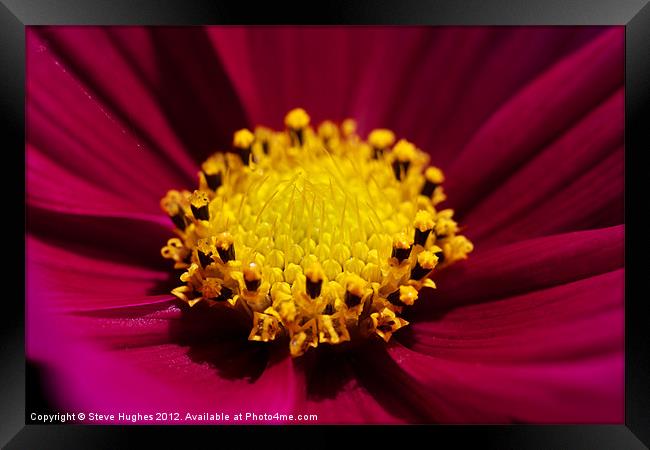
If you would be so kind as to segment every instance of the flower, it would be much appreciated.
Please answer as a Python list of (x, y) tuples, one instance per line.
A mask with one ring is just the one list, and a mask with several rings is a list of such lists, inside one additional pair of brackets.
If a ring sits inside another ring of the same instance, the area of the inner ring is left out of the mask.
[[(33, 27), (27, 33), (27, 358), (48, 367), (51, 394), (62, 409), (148, 415), (164, 411), (207, 413), (318, 414), (318, 423), (468, 422), (607, 423), (623, 421), (623, 31), (622, 27), (446, 28), (249, 28)], [(265, 134), (256, 124), (282, 130), (284, 114), (300, 104), (315, 120), (356, 118), (360, 136), (382, 144), (406, 138), (424, 150), (445, 175), (445, 207), (453, 208), (462, 231), (476, 246), (470, 258), (435, 273), (436, 291), (421, 291), (419, 300), (401, 314), (410, 323), (384, 343), (371, 338), (347, 349), (326, 345), (293, 359), (266, 342), (249, 342), (247, 324), (225, 309), (181, 306), (169, 292), (179, 284), (159, 252), (169, 239), (173, 224), (159, 209), (159, 199), (172, 187), (192, 189), (201, 163), (217, 150), (231, 148), (233, 132), (244, 128)], [(271, 421), (292, 422), (279, 415)]]

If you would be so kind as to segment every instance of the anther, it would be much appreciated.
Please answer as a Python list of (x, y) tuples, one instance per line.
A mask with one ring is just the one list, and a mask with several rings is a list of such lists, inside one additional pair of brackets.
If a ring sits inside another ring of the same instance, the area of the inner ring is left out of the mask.
[(301, 146), (304, 144), (304, 129), (309, 125), (310, 117), (303, 108), (295, 108), (288, 113), (285, 117), (285, 124), (288, 128), (294, 145)]
[(314, 264), (308, 268), (305, 272), (306, 280), (306, 289), (307, 293), (312, 299), (316, 298), (320, 296), (322, 287), (323, 279), (323, 273), (322, 269), (319, 264)]
[(387, 296), (387, 300), (393, 304), (399, 306), (408, 305), (412, 305), (418, 297), (418, 291), (412, 286), (407, 286), (403, 285), (397, 290)]
[(444, 180), (444, 176), (441, 170), (435, 167), (428, 167), (424, 174), (425, 178), (425, 182), (421, 190), (421, 194), (428, 197), (431, 197), (434, 191)]
[(255, 138), (257, 142), (260, 142), (262, 150), (265, 155), (269, 155), (270, 144), (270, 140), (272, 136), (272, 130), (265, 127), (259, 126), (255, 128)]
[(435, 224), (434, 222), (433, 215), (429, 211), (425, 210), (419, 210), (416, 214), (414, 222), (415, 231), (414, 236), (414, 244), (424, 246)]
[(411, 272), (411, 279), (419, 280), (427, 276), (433, 269), (438, 261), (437, 256), (433, 253), (429, 251), (425, 251), (418, 254), (417, 261), (415, 266)]
[(411, 161), (416, 157), (416, 150), (414, 145), (402, 138), (395, 146), (393, 149), (393, 155), (394, 159), (392, 163), (392, 167), (396, 178), (400, 181), (406, 175), (410, 167)]
[(357, 123), (354, 119), (348, 118), (343, 121), (341, 125), (341, 130), (344, 137), (348, 138), (352, 136), (356, 131), (357, 127)]
[(209, 201), (208, 197), (206, 193), (198, 190), (195, 190), (190, 198), (190, 202), (191, 210), (195, 218), (199, 220), (209, 220)]
[(318, 130), (318, 135), (322, 140), (325, 146), (329, 147), (330, 141), (338, 136), (338, 129), (336, 125), (332, 121), (326, 120), (319, 125)]
[(400, 263), (409, 257), (412, 249), (412, 243), (405, 234), (401, 233), (396, 236), (393, 243), (392, 257), (397, 259), (399, 263)]
[(246, 287), (247, 291), (257, 291), (257, 290), (261, 284), (261, 273), (260, 269), (256, 263), (250, 263), (248, 267), (243, 270), (243, 274)]
[(241, 129), (234, 134), (233, 144), (236, 149), (240, 152), (238, 153), (242, 160), (245, 165), (249, 164), (251, 152), (252, 145), (255, 139), (254, 134), (247, 129)]
[(229, 232), (224, 232), (217, 236), (216, 245), (218, 253), (222, 261), (226, 263), (231, 260), (235, 260), (235, 252), (234, 243), (232, 237)]
[(385, 129), (376, 129), (371, 132), (368, 137), (368, 143), (372, 146), (373, 150), (373, 158), (377, 159), (382, 156), (387, 148), (393, 145), (395, 137), (392, 131)]
[(350, 280), (348, 281), (346, 289), (345, 302), (348, 307), (352, 307), (356, 306), (360, 304), (363, 297), (366, 283), (363, 279), (357, 276), (352, 276)]
[(181, 201), (183, 201), (183, 197), (181, 193), (172, 189), (160, 202), (162, 208), (169, 216), (175, 226), (181, 230), (185, 230), (187, 223), (184, 210), (181, 205)]

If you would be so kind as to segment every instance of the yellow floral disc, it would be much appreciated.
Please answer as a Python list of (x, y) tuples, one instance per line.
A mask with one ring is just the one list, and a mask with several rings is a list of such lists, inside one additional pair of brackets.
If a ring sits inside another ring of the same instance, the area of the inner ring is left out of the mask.
[(464, 258), (474, 248), (469, 240), (460, 234), (451, 209), (435, 209), (444, 199), (442, 171), (427, 164), (430, 157), (404, 138), (396, 142), (392, 131), (382, 129), (371, 132), (366, 142), (357, 135), (354, 121), (348, 119), (339, 126), (329, 120), (314, 129), (305, 110), (294, 109), (285, 116), (286, 130), (277, 132), (261, 127), (235, 132), (232, 153), (218, 153), (207, 159), (198, 175), (199, 187), (194, 191), (169, 191), (160, 204), (175, 224), (177, 237), (170, 239), (161, 254), (175, 262), (175, 268), (186, 270), (179, 279), (183, 284), (171, 292), (190, 306), (203, 302), (210, 306), (222, 304), (250, 317), (250, 340), (267, 342), (287, 336), (290, 353), (295, 357), (320, 344), (336, 344), (377, 335), (388, 342), (392, 334), (408, 323), (398, 315), (417, 300), (419, 289), (435, 286), (429, 275), (442, 267)]

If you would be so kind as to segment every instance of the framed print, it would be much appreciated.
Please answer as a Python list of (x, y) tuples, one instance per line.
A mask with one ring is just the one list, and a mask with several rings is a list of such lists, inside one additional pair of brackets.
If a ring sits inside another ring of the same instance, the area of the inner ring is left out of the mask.
[(178, 3), (6, 2), (2, 9), (5, 136), (15, 167), (7, 165), (8, 229), (20, 236), (7, 285), (3, 356), (6, 377), (2, 443), (11, 448), (94, 446), (120, 447), (134, 435), (169, 440), (176, 434), (267, 433), (302, 431), (326, 436), (329, 429), (400, 433), (399, 424), (455, 442), (472, 440), (496, 448), (642, 448), (650, 441), (646, 312), (640, 270), (643, 218), (632, 217), (643, 195), (640, 155), (647, 147), (649, 8), (645, 1), (593, 5), (580, 1), (531, 6), (521, 2), (404, 2), (396, 9), (388, 5), (327, 5), (317, 14), (292, 7), (288, 13), (210, 2)]

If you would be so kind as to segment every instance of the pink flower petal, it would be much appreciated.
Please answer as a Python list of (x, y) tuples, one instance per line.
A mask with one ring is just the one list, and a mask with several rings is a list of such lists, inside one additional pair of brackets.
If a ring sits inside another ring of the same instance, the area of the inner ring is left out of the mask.
[(170, 274), (170, 261), (162, 258), (160, 250), (172, 236), (171, 227), (163, 224), (169, 220), (163, 217), (132, 214), (101, 215), (101, 216), (69, 214), (29, 207), (27, 211), (27, 231), (54, 245), (100, 260), (111, 260), (158, 269)]
[[(140, 76), (139, 65), (122, 52), (118, 42), (108, 28), (96, 27), (69, 27), (31, 27), (28, 32), (28, 90), (30, 99), (38, 87), (45, 91), (41, 96), (55, 99), (55, 106), (67, 105), (61, 112), (73, 107), (82, 119), (85, 114), (92, 114), (85, 118), (91, 125), (97, 121), (93, 119), (95, 111), (105, 117), (98, 123), (113, 122), (112, 126), (119, 129), (106, 135), (118, 140), (124, 134), (132, 135), (137, 145), (126, 146), (123, 150), (131, 150), (128, 154), (147, 154), (157, 156), (160, 164), (170, 165), (177, 170), (178, 176), (193, 177), (195, 172), (194, 163), (173, 129), (173, 124), (162, 113), (158, 90), (152, 82)], [(141, 35), (130, 41), (129, 48), (144, 46), (137, 57), (147, 59), (151, 65), (157, 54), (149, 52), (154, 48), (149, 39)], [(88, 129), (84, 137), (91, 133)]]
[(620, 269), (615, 271), (559, 286), (499, 300), (456, 308), (430, 321), (420, 323), (415, 316), (412, 325), (397, 337), (412, 350), (435, 357), (459, 361), (492, 364), (517, 364), (558, 363), (623, 351), (623, 304), (624, 270)]
[[(51, 51), (49, 44), (42, 41), (39, 36), (30, 31), (27, 40), (27, 58), (29, 67), (27, 79), (27, 141), (36, 149), (71, 171), (85, 176), (114, 193), (131, 197), (133, 202), (143, 208), (151, 207), (155, 200), (171, 186), (185, 184), (193, 178), (197, 167), (179, 150), (173, 153), (173, 160), (155, 145), (147, 142), (94, 92)], [(143, 168), (147, 168), (147, 176), (143, 177)]]
[(379, 127), (385, 120), (374, 122), (366, 120), (366, 115), (379, 108), (385, 111), (389, 103), (382, 100), (400, 92), (401, 86), (398, 82), (408, 77), (409, 63), (417, 60), (436, 33), (425, 27), (407, 28), (365, 27), (361, 28), (326, 27), (259, 27), (242, 29), (237, 27), (208, 27), (206, 31), (244, 101), (252, 122), (282, 128), (282, 119), (288, 110), (297, 106), (305, 107), (316, 122), (326, 119), (340, 120), (351, 115), (358, 119), (361, 127), (368, 122), (370, 127)]
[[(98, 423), (130, 423), (129, 418), (118, 419), (118, 413), (137, 414), (155, 414), (159, 412), (178, 414), (178, 422), (168, 416), (160, 420), (137, 418), (132, 422), (143, 424), (154, 424), (158, 423), (179, 424), (224, 423), (228, 424), (249, 423), (267, 424), (285, 422), (280, 419), (260, 421), (245, 416), (246, 413), (265, 414), (297, 414), (310, 412), (296, 409), (296, 397), (302, 382), (296, 374), (290, 358), (268, 365), (257, 379), (230, 379), (220, 376), (217, 369), (206, 363), (201, 364), (193, 361), (184, 348), (169, 344), (145, 347), (119, 352), (101, 351), (85, 343), (68, 341), (58, 346), (58, 354), (54, 360), (41, 359), (50, 369), (60, 386), (67, 386), (65, 391), (57, 390), (53, 392), (58, 398), (63, 411), (85, 410), (105, 414), (113, 414), (117, 421), (103, 420)], [(201, 421), (187, 420), (187, 413), (194, 415), (212, 413), (230, 414), (230, 421), (209, 420)], [(241, 420), (234, 422), (232, 417), (239, 413), (243, 415)]]
[(391, 424), (406, 423), (405, 419), (396, 415), (379, 402), (371, 393), (356, 380), (352, 378), (344, 385), (339, 387), (331, 397), (320, 397), (313, 400), (308, 398), (300, 403), (302, 409), (312, 414), (318, 414), (318, 424)]
[(200, 27), (151, 27), (150, 31), (152, 36), (160, 81), (160, 90), (156, 93), (163, 111), (173, 125), (188, 151), (201, 162), (215, 151), (231, 149), (234, 130), (251, 125), (245, 114), (243, 107), (221, 62), (215, 57), (214, 50), (204, 29)]
[(455, 209), (464, 212), (474, 203), (500, 183), (504, 177), (511, 173), (547, 143), (555, 135), (565, 129), (601, 102), (623, 83), (623, 28), (613, 28), (554, 66), (534, 81), (495, 113), (473, 137), (449, 169), (447, 188)]
[[(29, 296), (28, 307), (43, 308), (60, 311), (70, 310), (75, 311), (92, 310), (111, 307), (139, 304), (169, 278), (169, 273), (165, 271), (157, 271), (111, 260), (81, 253), (70, 249), (66, 250), (56, 245), (52, 245), (28, 235), (26, 247), (27, 273), (28, 285), (39, 290), (40, 294)], [(157, 293), (168, 299), (173, 297), (161, 288)]]
[(539, 202), (530, 213), (516, 218), (513, 222), (504, 226), (488, 238), (491, 247), (499, 244), (542, 235), (596, 227), (612, 226), (623, 222), (624, 162), (623, 148), (621, 147), (569, 184), (562, 190)]
[[(516, 364), (487, 365), (472, 361), (451, 361), (414, 352), (396, 344), (388, 349), (389, 355), (402, 372), (401, 376), (413, 380), (407, 388), (432, 410), (431, 420), (447, 422), (470, 423), (500, 423), (519, 422), (542, 423), (623, 423), (623, 353), (618, 352), (590, 358), (572, 359), (556, 363), (542, 362), (528, 365)], [(397, 378), (399, 374), (395, 373), (391, 376)]]
[(360, 68), (359, 56), (363, 56), (359, 48), (365, 41), (359, 42), (370, 30), (332, 27), (314, 29), (310, 27), (257, 27), (253, 28), (235, 27), (206, 27), (206, 31), (224, 67), (229, 74), (253, 124), (264, 124), (280, 127), (284, 116), (288, 110), (297, 106), (305, 107), (318, 121), (327, 118), (340, 120), (350, 112), (345, 109), (352, 93), (353, 83)]
[(302, 408), (318, 415), (320, 423), (356, 423), (360, 424), (375, 423), (403, 423), (405, 418), (399, 416), (399, 412), (391, 409), (359, 382), (356, 372), (356, 362), (357, 356), (360, 352), (369, 357), (376, 350), (367, 346), (356, 349), (341, 350), (335, 346), (322, 345), (315, 351), (296, 360), (296, 364), (305, 378), (305, 395), (301, 403)]
[[(27, 204), (42, 210), (67, 214), (126, 217), (158, 223), (168, 227), (170, 222), (160, 209), (155, 209), (156, 204), (149, 202), (145, 207), (143, 202), (137, 202), (129, 195), (122, 195), (100, 184), (90, 176), (68, 169), (55, 160), (28, 144), (27, 149)], [(136, 192), (137, 186), (131, 186)]]
[[(510, 229), (511, 222), (535, 213), (541, 203), (548, 202), (557, 205), (555, 216), (561, 216), (567, 219), (572, 217), (577, 213), (572, 209), (560, 209), (557, 197), (566, 197), (565, 188), (609, 155), (615, 152), (622, 143), (623, 135), (623, 93), (621, 89), (541, 152), (469, 212), (463, 223), (472, 239), (476, 241), (491, 240), (494, 234)], [(592, 195), (591, 203), (596, 203), (601, 207), (603, 198), (598, 195)], [(616, 174), (608, 184), (617, 185), (621, 174)], [(585, 194), (595, 194), (587, 187)], [(616, 153), (622, 162), (623, 157), (622, 153)], [(548, 230), (536, 230), (538, 234)], [(598, 185), (591, 188), (597, 191)]]
[(603, 229), (575, 232), (528, 240), (483, 251), (479, 248), (470, 258), (443, 270), (434, 279), (438, 288), (418, 301), (412, 310), (414, 315), (418, 317), (426, 311), (433, 311), (500, 298), (566, 283), (615, 270), (623, 266), (624, 227), (622, 225)]
[[(575, 49), (603, 30), (598, 28), (568, 29), (548, 28), (497, 30), (486, 27), (469, 30), (461, 27), (427, 28), (364, 27), (360, 28), (338, 27), (207, 27), (206, 31), (247, 110), (252, 122), (282, 127), (281, 119), (288, 109), (299, 105), (305, 107), (318, 120), (329, 118), (338, 120), (351, 115), (357, 118), (363, 133), (374, 127), (389, 126), (433, 153), (438, 149), (438, 139), (451, 138), (456, 144), (466, 140), (468, 122), (475, 128), (494, 108), (524, 82), (560, 56)], [(508, 63), (516, 57), (520, 63), (503, 74), (503, 65)], [(467, 87), (477, 86), (476, 95), (466, 95)], [(385, 102), (385, 98), (398, 98), (400, 106)], [(463, 114), (450, 114), (450, 108), (458, 108)], [(445, 122), (453, 116), (453, 124)], [(472, 103), (465, 108), (463, 101)], [(463, 76), (471, 76), (470, 83)]]
[[(460, 65), (459, 53), (453, 53), (447, 58), (442, 60), (430, 57), (423, 58), (423, 67), (414, 74), (409, 95), (402, 101), (402, 109), (411, 113), (400, 115), (402, 119), (411, 123), (400, 128), (410, 139), (432, 155), (432, 161), (440, 167), (447, 168), (468, 141), (493, 112), (528, 83), (558, 60), (574, 51), (603, 31), (600, 27), (581, 28), (543, 27), (510, 27), (506, 29), (491, 28), (490, 46), (468, 57), (467, 68), (453, 77), (447, 71), (446, 64)], [(448, 103), (444, 108), (437, 98), (442, 95), (448, 98)], [(463, 33), (462, 27), (456, 32)], [(426, 128), (420, 125), (426, 123)]]

